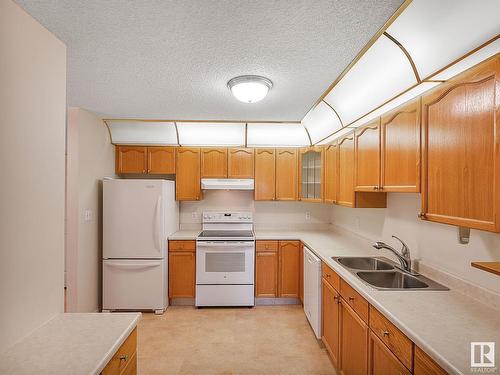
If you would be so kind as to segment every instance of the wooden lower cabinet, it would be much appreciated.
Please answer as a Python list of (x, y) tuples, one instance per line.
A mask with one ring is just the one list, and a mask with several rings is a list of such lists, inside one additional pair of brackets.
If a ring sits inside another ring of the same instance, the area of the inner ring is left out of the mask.
[(299, 289), (300, 247), (300, 241), (279, 241), (279, 262), (278, 285), (278, 289), (279, 297), (294, 298), (299, 298)]
[(369, 358), (368, 375), (410, 375), (411, 373), (373, 332), (370, 332), (369, 339)]
[(414, 371), (414, 375), (447, 375), (448, 373), (444, 370), (436, 363), (425, 353), (419, 347), (415, 346), (415, 354)]
[(278, 253), (275, 251), (263, 251), (261, 252), (257, 251), (256, 256), (255, 297), (266, 297), (270, 298), (277, 297), (278, 293)]
[(137, 374), (137, 328), (135, 328), (124, 342), (113, 356), (101, 373), (101, 374), (106, 375), (133, 375)]
[(341, 354), (340, 358), (341, 364), (341, 374), (348, 375), (366, 375), (368, 364), (368, 343), (369, 329), (367, 325), (343, 299), (341, 302)]
[(169, 298), (195, 298), (195, 286), (196, 260), (194, 247), (193, 245), (194, 241), (170, 241), (169, 246), (169, 270), (168, 274), (169, 280), (168, 286), (169, 292)]
[(331, 357), (333, 363), (336, 368), (340, 368), (340, 295), (323, 276), (322, 281), (322, 340), (327, 350)]

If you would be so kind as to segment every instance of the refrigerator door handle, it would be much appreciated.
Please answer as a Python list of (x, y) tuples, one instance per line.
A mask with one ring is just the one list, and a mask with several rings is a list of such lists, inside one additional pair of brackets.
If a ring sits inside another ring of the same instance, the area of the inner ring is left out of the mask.
[(130, 268), (139, 269), (157, 267), (161, 265), (161, 261), (157, 261), (145, 262), (143, 261), (139, 263), (131, 263), (111, 262), (106, 262), (107, 265), (113, 267), (127, 268), (132, 269)]
[(155, 211), (155, 221), (153, 230), (153, 234), (156, 247), (159, 252), (161, 252), (161, 215), (161, 209), (162, 199), (161, 195), (159, 195), (157, 201)]

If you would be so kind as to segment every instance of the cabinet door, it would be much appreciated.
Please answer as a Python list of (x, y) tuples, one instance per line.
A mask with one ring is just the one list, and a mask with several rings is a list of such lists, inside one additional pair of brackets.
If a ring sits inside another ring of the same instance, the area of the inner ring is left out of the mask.
[(337, 160), (338, 156), (337, 143), (325, 146), (324, 157), (325, 161), (324, 166), (324, 201), (327, 203), (336, 203), (337, 199), (338, 172), (338, 165)]
[(425, 353), (419, 347), (415, 346), (415, 356), (414, 371), (414, 375), (447, 375), (448, 373), (444, 370), (436, 363)]
[(201, 199), (200, 174), (200, 148), (193, 148), (181, 147), (177, 149), (176, 183), (176, 200), (197, 200)]
[(292, 201), (297, 200), (298, 195), (297, 188), (297, 150), (293, 148), (284, 148), (280, 149), (276, 149), (276, 200), (290, 200)]
[(340, 369), (339, 355), (340, 343), (340, 297), (337, 291), (322, 277), (322, 340), (330, 355), (334, 365), (338, 369)]
[(255, 297), (277, 297), (278, 293), (278, 253), (273, 251), (269, 252), (256, 252), (256, 266), (255, 289)]
[(316, 202), (321, 202), (323, 199), (323, 168), (324, 160), (323, 147), (307, 147), (299, 150), (299, 156), (298, 160), (299, 164), (298, 171), (299, 181), (298, 185), (299, 193), (299, 199), (303, 201)]
[(146, 173), (147, 169), (147, 147), (117, 146), (116, 146), (116, 174), (142, 174)]
[(169, 298), (195, 298), (195, 252), (169, 252), (169, 275), (168, 273), (169, 281)]
[(228, 178), (254, 178), (254, 150), (249, 148), (230, 148), (228, 151)]
[(423, 97), (423, 140), (424, 146), (423, 171), (422, 218), (433, 221), (472, 228), (500, 232), (500, 193), (497, 189), (500, 184), (500, 152), (499, 148), (500, 126), (500, 87), (498, 83), (500, 79), (500, 56), (496, 56), (454, 79), (439, 89)]
[(228, 166), (227, 161), (227, 148), (201, 148), (201, 178), (226, 178)]
[(148, 165), (147, 172), (150, 174), (175, 174), (175, 147), (147, 147), (148, 161)]
[(376, 335), (372, 332), (370, 332), (369, 343), (369, 375), (410, 375), (411, 373), (394, 355)]
[(341, 139), (338, 143), (338, 148), (339, 182), (337, 194), (337, 204), (344, 205), (350, 207), (354, 207), (355, 202), (354, 183), (354, 133)]
[(383, 191), (392, 192), (420, 192), (420, 162), (421, 132), (420, 99), (417, 99), (383, 116), (381, 120), (382, 143), (381, 154), (382, 179), (381, 183)]
[(346, 375), (367, 375), (368, 353), (368, 336), (369, 330), (366, 324), (343, 299), (341, 305), (341, 363), (342, 373)]
[(257, 148), (255, 151), (255, 200), (275, 200), (276, 185), (275, 164), (275, 149), (269, 148)]
[(380, 186), (380, 121), (377, 120), (357, 130), (355, 134), (355, 191), (378, 191)]
[(299, 241), (279, 241), (279, 297), (299, 298), (299, 258), (300, 250), (299, 252), (300, 245)]

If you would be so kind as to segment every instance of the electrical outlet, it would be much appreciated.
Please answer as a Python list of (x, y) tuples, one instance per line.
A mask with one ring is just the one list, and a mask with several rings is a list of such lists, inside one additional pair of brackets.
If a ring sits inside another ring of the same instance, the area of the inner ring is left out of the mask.
[(197, 219), (198, 218), (198, 214), (196, 211), (191, 213), (192, 219)]
[(84, 214), (84, 221), (87, 222), (91, 222), (92, 220), (92, 210), (88, 209), (85, 209)]
[(311, 217), (310, 212), (306, 212), (306, 215), (305, 213), (306, 220), (310, 220)]

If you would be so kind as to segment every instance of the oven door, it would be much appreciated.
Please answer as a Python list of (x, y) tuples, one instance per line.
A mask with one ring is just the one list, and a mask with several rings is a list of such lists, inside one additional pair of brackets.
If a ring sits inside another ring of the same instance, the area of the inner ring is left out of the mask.
[(255, 241), (197, 241), (196, 248), (196, 284), (201, 285), (234, 284), (254, 284), (254, 271)]

